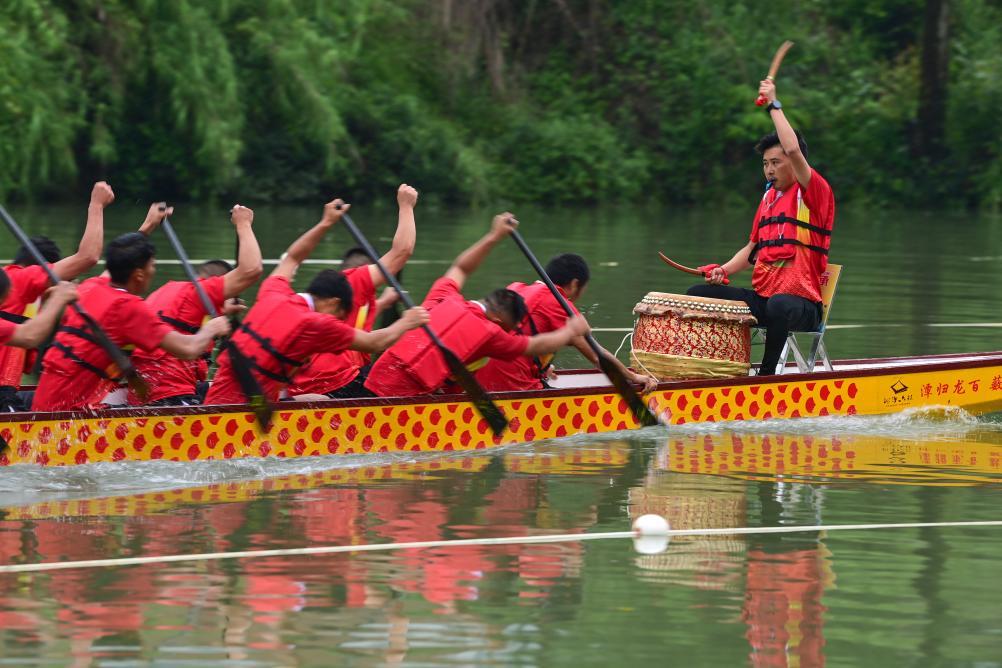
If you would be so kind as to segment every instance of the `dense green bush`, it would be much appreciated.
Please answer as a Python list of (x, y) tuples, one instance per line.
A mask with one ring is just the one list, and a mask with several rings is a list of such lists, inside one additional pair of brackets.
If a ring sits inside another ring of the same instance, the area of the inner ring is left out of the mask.
[(555, 202), (638, 199), (685, 203), (742, 199), (760, 178), (750, 146), (771, 124), (751, 103), (777, 43), (786, 37), (798, 42), (780, 73), (779, 90), (793, 120), (809, 137), (813, 162), (829, 176), (841, 200), (934, 205), (945, 197), (974, 206), (999, 207), (1002, 198), (1002, 9), (996, 0), (949, 0), (945, 155), (923, 153), (918, 124), (925, 0), (849, 0), (838, 2), (777, 0), (768, 6), (739, 0), (693, 4), (676, 0), (232, 0), (207, 3), (189, 0), (9, 0), (0, 6), (0, 195), (24, 197), (66, 197), (96, 178), (108, 178), (126, 196), (188, 198), (239, 195), (247, 199), (296, 200), (325, 196), (335, 189), (358, 200), (381, 196), (401, 181), (413, 182), (426, 196), (448, 202), (506, 200)]

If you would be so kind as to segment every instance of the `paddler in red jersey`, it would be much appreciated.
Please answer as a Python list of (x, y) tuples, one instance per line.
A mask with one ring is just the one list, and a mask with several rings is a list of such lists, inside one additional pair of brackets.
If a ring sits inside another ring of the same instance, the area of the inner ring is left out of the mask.
[[(474, 375), (485, 390), (494, 392), (543, 389), (552, 369), (552, 355), (531, 357), (521, 356), (511, 360), (492, 359)], [(530, 335), (555, 331), (566, 324), (568, 315), (547, 287), (541, 280), (529, 284), (518, 282), (510, 284), (508, 288), (523, 297), (527, 310), (526, 316), (517, 329), (517, 333)], [(545, 267), (546, 273), (577, 314), (575, 303), (582, 295), (591, 277), (588, 265), (582, 256), (570, 252), (553, 257)], [(658, 382), (655, 378), (634, 372), (627, 368), (609, 351), (602, 349), (602, 354), (615, 363), (627, 379), (644, 387), (645, 392), (653, 391)], [(599, 361), (583, 336), (572, 340), (570, 344), (594, 365)]]
[[(289, 396), (312, 399), (341, 397), (343, 389), (358, 375), (360, 368), (370, 363), (370, 354), (349, 349), (339, 353), (320, 353), (312, 356), (297, 372), (288, 390)], [(377, 266), (370, 262), (363, 249), (352, 248), (345, 255), (342, 273), (352, 288), (352, 307), (345, 319), (350, 326), (368, 332), (372, 331), (377, 315), (390, 299), (385, 297), (376, 298), (376, 289), (385, 282)], [(391, 273), (396, 274), (400, 272), (413, 253), (416, 241), (415, 208), (419, 196), (415, 188), (403, 183), (397, 190), (398, 222), (390, 250), (381, 257), (382, 264)]]
[[(763, 137), (755, 147), (762, 156), (764, 174), (769, 184), (755, 215), (749, 242), (722, 266), (714, 264), (699, 267), (705, 272), (707, 285), (695, 285), (686, 292), (690, 295), (746, 302), (760, 325), (766, 327), (766, 344), (758, 375), (771, 375), (775, 373), (780, 354), (790, 331), (815, 331), (819, 325), (822, 313), (820, 277), (826, 268), (835, 212), (834, 196), (830, 185), (807, 161), (807, 144), (786, 119), (773, 80), (760, 81), (759, 93), (768, 100), (767, 112), (775, 125), (776, 131)], [(753, 266), (752, 289), (736, 288), (723, 285), (728, 276)]]
[[(470, 274), (476, 270), (494, 246), (507, 237), (518, 224), (510, 212), (494, 217), (490, 232), (459, 256), (447, 272), (433, 284), (423, 303), (431, 315), (430, 327), (464, 364), (479, 367), (489, 359), (512, 360), (521, 356), (530, 358), (555, 352), (575, 338), (589, 332), (587, 322), (579, 315), (569, 318), (565, 325), (551, 332), (528, 336), (512, 333), (526, 316), (525, 302), (517, 293), (507, 289), (495, 290), (482, 300), (468, 301), (460, 292)], [(422, 330), (407, 334), (372, 365), (360, 394), (384, 397), (421, 395), (436, 392), (447, 384), (450, 372), (440, 352)]]
[[(209, 349), (195, 360), (182, 360), (159, 348), (149, 352), (138, 350), (132, 355), (132, 362), (149, 384), (150, 392), (145, 402), (129, 389), (128, 402), (132, 405), (171, 406), (195, 405), (201, 403), (207, 378)], [(236, 229), (239, 251), (236, 268), (221, 260), (210, 260), (197, 267), (199, 282), (218, 313), (229, 316), (234, 310), (246, 308), (227, 301), (237, 297), (259, 279), (263, 270), (261, 250), (252, 228), (254, 211), (238, 204), (231, 209), (231, 222)], [(189, 334), (197, 332), (208, 314), (191, 281), (169, 281), (146, 298), (147, 305), (164, 322), (176, 331)], [(173, 207), (167, 208), (161, 202), (167, 216), (173, 213)]]
[[(103, 243), (104, 209), (114, 201), (114, 193), (109, 185), (103, 181), (94, 184), (89, 201), (86, 225), (76, 253), (62, 259), (58, 246), (46, 237), (33, 237), (32, 240), (55, 274), (62, 280), (72, 280), (95, 265), (100, 259)], [(26, 248), (22, 247), (16, 252), (13, 263), (2, 269), (10, 281), (10, 289), (0, 305), (0, 319), (22, 323), (34, 308), (34, 304), (51, 285), (48, 273), (38, 265)], [(28, 407), (23, 405), (17, 395), (29, 356), (27, 351), (21, 348), (0, 347), (0, 411), (24, 410)]]
[[(138, 348), (149, 352), (159, 348), (184, 359), (195, 359), (205, 351), (214, 338), (230, 332), (226, 318), (219, 317), (209, 321), (196, 334), (180, 334), (158, 318), (141, 297), (149, 288), (155, 273), (155, 248), (143, 232), (135, 232), (120, 236), (109, 243), (105, 251), (106, 275), (88, 279), (79, 287), (80, 303), (116, 345), (126, 350)], [(52, 346), (45, 355), (42, 372), (32, 406), (33, 411), (71, 410), (100, 407), (101, 401), (119, 382), (120, 371), (77, 313), (69, 311), (64, 316)]]
[[(352, 288), (340, 271), (324, 270), (315, 276), (304, 293), (296, 294), (291, 284), (299, 267), (311, 254), (325, 234), (349, 209), (339, 198), (325, 205), (323, 219), (293, 243), (271, 275), (261, 284), (256, 301), (231, 339), (246, 357), (267, 398), (274, 402), (290, 382), (297, 369), (311, 355), (323, 352), (338, 353), (350, 349), (366, 353), (381, 352), (407, 332), (428, 322), (428, 314), (424, 308), (416, 307), (405, 312), (401, 319), (388, 328), (367, 332), (350, 326), (343, 319), (353, 308)], [(234, 404), (246, 402), (233, 370), (229, 354), (225, 351), (220, 358), (219, 369), (206, 397), (205, 404)]]
[[(75, 284), (61, 281), (58, 286), (48, 288), (43, 294), (43, 303), (38, 315), (20, 323), (15, 323), (5, 319), (0, 320), (0, 350), (10, 347), (25, 349), (34, 348), (41, 344), (57, 325), (64, 307), (78, 298), (77, 288)], [(0, 299), (5, 299), (11, 288), (11, 282), (5, 271), (0, 273)]]

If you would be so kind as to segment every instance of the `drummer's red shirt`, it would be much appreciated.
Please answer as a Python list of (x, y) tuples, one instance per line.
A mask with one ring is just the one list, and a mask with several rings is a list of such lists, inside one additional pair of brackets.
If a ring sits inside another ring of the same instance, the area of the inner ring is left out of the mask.
[[(814, 302), (821, 302), (820, 278), (827, 264), (827, 258), (805, 247), (796, 246), (794, 257), (773, 263), (757, 260), (753, 270), (752, 285), (754, 291), (765, 298), (778, 294), (790, 294), (802, 297)], [(812, 167), (808, 188), (802, 190), (802, 201), (810, 211), (811, 224), (831, 231), (834, 222), (835, 206), (833, 193), (829, 183)], [(798, 206), (798, 194), (801, 190), (800, 184), (796, 182), (787, 191), (781, 192), (771, 188), (763, 198), (756, 212), (750, 236), (752, 242), (758, 242), (758, 221), (763, 217), (785, 215), (796, 219)]]
[[(155, 350), (172, 330), (151, 311), (143, 299), (122, 289), (113, 287), (105, 276), (87, 279), (78, 289), (79, 303), (98, 323), (114, 344), (126, 349), (134, 347), (147, 351)], [(43, 369), (33, 401), (32, 410), (41, 411), (70, 410), (99, 405), (107, 393), (115, 388), (115, 383), (100, 376), (73, 360), (59, 348), (54, 347), (45, 354)], [(54, 341), (72, 349), (75, 355), (97, 368), (114, 375), (119, 372), (105, 350), (96, 344), (65, 331), (58, 331)], [(87, 326), (75, 311), (67, 310), (61, 324), (85, 330)]]
[[(313, 356), (297, 373), (288, 389), (289, 396), (294, 396), (302, 394), (327, 394), (345, 386), (357, 376), (360, 368), (369, 362), (369, 355), (358, 351), (346, 350), (339, 353), (319, 353)], [(347, 269), (343, 273), (352, 288), (352, 310), (345, 319), (348, 324), (357, 329), (371, 331), (376, 316), (375, 293), (375, 286), (372, 280), (369, 265)]]

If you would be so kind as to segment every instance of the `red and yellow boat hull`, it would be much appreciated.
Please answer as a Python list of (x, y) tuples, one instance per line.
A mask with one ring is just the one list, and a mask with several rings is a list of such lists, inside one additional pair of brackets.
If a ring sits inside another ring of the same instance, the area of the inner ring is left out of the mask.
[[(206, 406), (181, 408), (112, 410), (89, 413), (15, 414), (0, 416), (0, 434), (10, 447), (0, 456), (0, 465), (29, 464), (56, 466), (128, 460), (200, 461), (252, 457), (290, 457), (387, 452), (439, 452), (472, 450), (586, 433), (603, 433), (636, 428), (637, 424), (620, 397), (599, 376), (570, 372), (585, 386), (498, 395), (497, 403), (511, 423), (501, 436), (495, 436), (469, 403), (456, 396), (393, 400), (354, 400), (282, 405), (268, 434), (258, 433), (253, 414), (240, 406)], [(974, 414), (1002, 410), (1002, 353), (838, 362), (835, 372), (666, 383), (646, 397), (650, 406), (670, 424), (850, 415), (876, 415), (923, 407), (956, 406)]]

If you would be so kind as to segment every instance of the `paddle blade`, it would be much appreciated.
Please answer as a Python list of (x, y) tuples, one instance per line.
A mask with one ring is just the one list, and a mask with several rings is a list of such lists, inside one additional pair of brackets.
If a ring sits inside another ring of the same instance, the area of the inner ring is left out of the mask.
[(267, 433), (270, 428), (271, 421), (274, 411), (273, 407), (264, 395), (262, 389), (251, 371), (248, 360), (230, 339), (226, 339), (225, 347), (231, 357), (231, 366), (242, 391), (247, 399), (248, 403), (256, 418), (260, 433)]
[(142, 376), (131, 366), (125, 371), (127, 383), (129, 387), (140, 399), (145, 401), (149, 394), (150, 389), (148, 384)]
[(501, 411), (477, 382), (471, 373), (457, 356), (445, 347), (439, 347), (455, 381), (462, 387), (481, 416), (485, 419), (495, 435), (501, 435), (507, 427), (508, 421)]
[(598, 354), (600, 368), (610, 380), (617, 392), (627, 404), (628, 409), (640, 425), (644, 427), (653, 426), (660, 424), (658, 418), (650, 411), (637, 394), (629, 382), (616, 365), (604, 355)]

